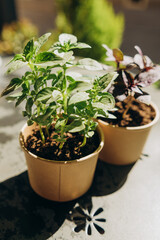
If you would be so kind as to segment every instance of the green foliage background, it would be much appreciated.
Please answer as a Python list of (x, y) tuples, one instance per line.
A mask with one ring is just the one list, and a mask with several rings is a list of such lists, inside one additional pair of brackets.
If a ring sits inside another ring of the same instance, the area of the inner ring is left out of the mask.
[(158, 81), (154, 84), (156, 88), (160, 89), (160, 80)]
[(119, 47), (122, 41), (123, 34), (124, 28), (124, 16), (121, 14), (115, 14), (112, 4), (105, 0), (56, 0), (58, 12), (56, 20), (56, 24), (57, 28), (54, 32), (54, 38), (60, 34), (60, 33), (65, 32), (70, 33), (76, 35), (80, 42), (85, 42), (92, 46), (92, 51), (87, 49), (82, 51), (84, 53), (76, 52), (76, 54), (80, 56), (89, 57), (93, 58), (97, 60), (103, 61), (105, 57), (105, 51), (101, 45), (103, 43), (107, 44), (111, 48)]

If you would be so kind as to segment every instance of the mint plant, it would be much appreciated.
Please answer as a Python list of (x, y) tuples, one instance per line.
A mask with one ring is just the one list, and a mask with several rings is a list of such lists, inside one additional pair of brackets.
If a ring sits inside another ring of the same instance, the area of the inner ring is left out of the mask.
[[(45, 136), (50, 137), (49, 130), (52, 124), (54, 124), (56, 134), (54, 135), (55, 141), (59, 141), (59, 148), (62, 148), (66, 138), (65, 132), (69, 132), (73, 133), (78, 132), (84, 136), (84, 139), (81, 147), (86, 144), (86, 139), (93, 135), (97, 125), (96, 118), (100, 116), (107, 117), (114, 117), (108, 114), (108, 110), (113, 109), (115, 104), (114, 97), (108, 92), (108, 88), (117, 76), (117, 73), (108, 73), (103, 76), (94, 79), (85, 77), (75, 71), (68, 71), (72, 68), (78, 67), (93, 70), (101, 70), (102, 68), (101, 64), (90, 58), (75, 60), (73, 50), (76, 49), (90, 48), (90, 46), (84, 43), (77, 42), (76, 36), (69, 34), (61, 34), (59, 37), (59, 41), (53, 44), (48, 51), (42, 52), (41, 48), (49, 38), (50, 32), (42, 36), (37, 40), (30, 40), (26, 45), (22, 54), (18, 54), (10, 61), (7, 73), (10, 73), (24, 66), (28, 66), (30, 70), (26, 71), (24, 75), (20, 78), (13, 78), (1, 94), (1, 96), (5, 96), (9, 94), (7, 98), (8, 101), (15, 101), (15, 106), (17, 106), (24, 101), (25, 108), (22, 114), (28, 119), (27, 124), (32, 125), (35, 121), (39, 126), (41, 138), (43, 143), (46, 141)], [(44, 134), (44, 128), (47, 133)]]
[(150, 95), (142, 90), (145, 87), (147, 87), (160, 79), (160, 66), (153, 63), (151, 59), (147, 56), (145, 56), (139, 46), (134, 46), (138, 53), (133, 58), (128, 56), (124, 56), (121, 50), (119, 49), (114, 49), (112, 50), (105, 45), (102, 46), (107, 50), (106, 56), (107, 55), (106, 61), (114, 61), (116, 66), (116, 71), (118, 74), (118, 76), (114, 83), (109, 90), (118, 101), (122, 101), (126, 98), (128, 98), (127, 106), (126, 109), (123, 114), (124, 119), (131, 105), (134, 98), (138, 100), (147, 104), (149, 104), (151, 99)]

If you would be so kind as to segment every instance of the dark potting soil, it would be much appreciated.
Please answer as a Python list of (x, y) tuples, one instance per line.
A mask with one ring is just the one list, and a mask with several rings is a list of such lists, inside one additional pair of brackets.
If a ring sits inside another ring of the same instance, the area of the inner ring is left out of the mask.
[(155, 114), (156, 114), (154, 110), (151, 106), (144, 103), (140, 102), (134, 98), (134, 99), (125, 117), (125, 119), (122, 118), (123, 113), (125, 110), (128, 99), (127, 98), (122, 102), (117, 102), (115, 107), (119, 109), (113, 113), (116, 117), (116, 119), (107, 119), (107, 122), (112, 125), (123, 127), (129, 127), (140, 126), (145, 125), (149, 123), (155, 118)]
[(29, 136), (26, 141), (25, 146), (30, 152), (40, 157), (52, 160), (65, 161), (75, 160), (88, 155), (94, 152), (98, 147), (100, 143), (99, 135), (96, 131), (93, 137), (87, 139), (87, 144), (83, 147), (78, 147), (82, 144), (83, 138), (83, 136), (77, 133), (72, 134), (67, 132), (66, 137), (66, 141), (63, 146), (61, 150), (59, 147), (60, 143), (55, 141), (55, 139), (53, 139), (54, 134), (55, 136), (54, 127), (51, 127), (49, 130), (50, 134), (50, 138), (47, 137), (45, 133), (45, 128), (43, 128), (43, 130), (46, 140), (45, 144), (43, 144), (40, 135), (38, 128), (34, 130), (33, 131), (32, 135)]

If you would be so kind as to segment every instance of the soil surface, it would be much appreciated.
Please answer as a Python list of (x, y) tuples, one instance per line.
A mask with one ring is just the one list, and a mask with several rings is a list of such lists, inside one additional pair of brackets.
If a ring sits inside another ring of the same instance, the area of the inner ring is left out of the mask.
[[(122, 117), (127, 105), (128, 99), (126, 99), (122, 102), (117, 102), (116, 104), (116, 108), (118, 108), (118, 110), (114, 112), (114, 114), (116, 117), (116, 119), (107, 119), (107, 122), (109, 122), (109, 124), (122, 127), (125, 127), (130, 126), (128, 127), (140, 126), (145, 125), (149, 123), (154, 119), (156, 114), (155, 113), (154, 109), (150, 106), (152, 105), (147, 105), (141, 102), (140, 102), (134, 98), (133, 99), (132, 103), (124, 119)], [(113, 114), (113, 112), (111, 113)]]
[[(83, 136), (77, 133), (72, 134), (67, 132), (66, 136), (66, 140), (67, 139), (62, 148), (63, 149), (59, 149), (59, 147), (60, 143), (55, 141), (55, 139), (53, 139), (54, 134), (55, 136), (54, 127), (49, 128), (50, 138), (49, 138), (45, 135), (46, 140), (45, 144), (43, 144), (40, 135), (38, 128), (33, 131), (32, 135), (29, 136), (26, 141), (25, 146), (29, 151), (35, 154), (40, 157), (52, 160), (65, 161), (75, 160), (88, 155), (94, 152), (98, 147), (100, 143), (99, 135), (96, 131), (93, 137), (87, 139), (87, 144), (83, 147), (78, 147), (82, 144), (83, 138)], [(43, 128), (44, 136), (45, 134), (45, 128)]]

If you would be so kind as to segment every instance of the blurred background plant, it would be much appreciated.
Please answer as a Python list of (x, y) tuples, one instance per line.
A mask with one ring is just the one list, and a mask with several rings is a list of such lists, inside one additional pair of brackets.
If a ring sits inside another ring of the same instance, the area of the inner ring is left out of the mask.
[(160, 80), (158, 81), (154, 84), (156, 88), (160, 89)]
[(124, 29), (124, 18), (123, 14), (115, 14), (112, 4), (105, 0), (67, 0), (69, 1), (63, 0), (55, 0), (58, 13), (55, 22), (56, 27), (54, 31), (52, 31), (52, 35), (50, 41), (48, 42), (48, 46), (51, 40), (57, 40), (58, 35), (63, 32), (70, 33), (76, 35), (81, 42), (85, 42), (92, 46), (92, 51), (88, 51), (88, 49), (81, 51), (77, 51), (76, 53), (78, 56), (89, 57), (93, 58), (97, 60), (103, 61), (106, 57), (105, 52), (101, 45), (105, 43), (111, 48), (120, 46), (122, 41)]
[[(86, 42), (92, 46), (92, 51), (83, 50), (81, 53), (77, 51), (75, 55), (85, 57), (90, 57), (105, 63), (105, 51), (101, 45), (103, 42), (111, 48), (121, 48), (126, 55), (134, 55), (134, 46), (137, 44), (145, 50), (154, 62), (158, 63), (160, 62), (158, 50), (160, 35), (160, 26), (159, 22), (160, 6), (159, 0), (146, 0), (147, 4), (143, 7), (144, 0), (135, 1), (131, 0), (66, 0), (11, 0), (0, 0), (0, 55), (11, 55), (15, 53), (19, 53), (28, 39), (38, 35), (39, 36), (47, 32), (53, 32), (45, 47), (47, 50), (53, 42), (57, 40), (60, 33), (64, 32), (76, 35), (81, 42)], [(156, 86), (160, 89), (160, 83), (157, 81)], [(22, 19), (29, 19), (29, 21), (25, 20), (19, 20)], [(127, 8), (128, 4), (130, 4), (130, 8)]]
[(33, 37), (37, 37), (38, 35), (38, 28), (32, 23), (28, 20), (26, 19), (22, 19), (24, 20), (20, 20), (14, 21), (10, 23), (5, 23), (2, 28), (0, 36), (0, 55), (10, 55), (18, 53), (21, 53), (24, 47), (28, 40), (29, 40)]

